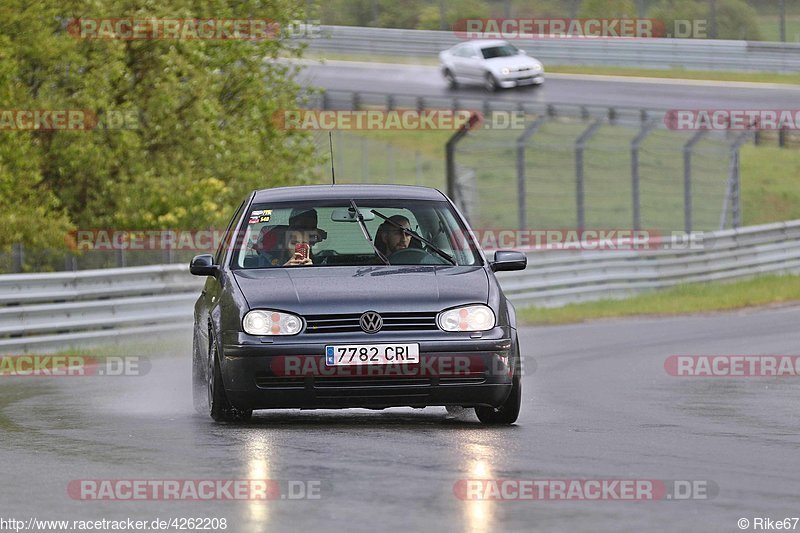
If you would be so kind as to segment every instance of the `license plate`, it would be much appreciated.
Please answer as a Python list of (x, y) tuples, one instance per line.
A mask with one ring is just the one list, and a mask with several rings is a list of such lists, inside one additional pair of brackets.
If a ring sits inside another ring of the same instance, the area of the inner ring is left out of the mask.
[(378, 345), (340, 345), (326, 346), (326, 366), (378, 365), (405, 363), (419, 363), (419, 344), (380, 344)]

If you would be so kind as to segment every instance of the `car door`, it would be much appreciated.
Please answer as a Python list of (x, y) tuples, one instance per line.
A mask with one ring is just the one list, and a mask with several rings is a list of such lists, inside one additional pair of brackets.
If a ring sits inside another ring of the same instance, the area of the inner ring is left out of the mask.
[[(208, 276), (203, 289), (195, 307), (195, 320), (196, 328), (205, 333), (205, 328), (203, 325), (207, 324), (212, 310), (219, 302), (220, 295), (222, 288), (221, 283), (224, 278), (221, 274), (220, 276)], [(224, 263), (226, 259), (226, 253), (230, 246), (231, 240), (235, 238), (235, 233), (242, 216), (245, 208), (249, 205), (252, 193), (240, 205), (233, 216), (229, 224), (224, 237), (221, 241), (215, 254), (214, 264), (219, 265), (224, 271)]]
[(484, 69), (483, 58), (478, 47), (471, 44), (465, 49), (464, 66), (464, 76), (473, 79), (479, 80), (483, 78), (484, 74)]
[(461, 45), (452, 49), (449, 55), (450, 57), (450, 67), (452, 71), (456, 77), (464, 77), (465, 62), (464, 51), (466, 45)]

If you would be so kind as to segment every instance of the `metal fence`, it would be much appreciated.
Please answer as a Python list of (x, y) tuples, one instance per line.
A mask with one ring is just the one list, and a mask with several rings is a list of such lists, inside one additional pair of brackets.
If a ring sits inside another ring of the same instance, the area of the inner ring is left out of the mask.
[[(0, 276), (0, 353), (23, 353), (62, 350), (115, 340), (149, 337), (159, 332), (186, 331), (192, 320), (192, 303), (197, 299), (203, 279), (191, 276), (186, 265), (162, 265), (65, 273), (10, 275)], [(535, 251), (529, 253), (529, 265), (526, 271), (499, 273), (500, 282), (509, 298), (518, 305), (558, 306), (573, 302), (620, 297), (683, 283), (747, 278), (758, 274), (800, 272), (800, 221), (713, 232), (704, 236), (699, 246), (670, 246), (665, 249), (640, 252), (626, 251)]]
[[(696, 39), (518, 39), (514, 44), (546, 64), (659, 68), (680, 68), (696, 70), (757, 71), (794, 73), (800, 71), (800, 44)], [(310, 51), (322, 53), (336, 53), (351, 56), (398, 56), (410, 58), (436, 58), (439, 52), (463, 41), (454, 32), (342, 26), (322, 26), (320, 38), (308, 39)]]
[[(524, 116), (524, 128), (493, 129), (488, 127), (474, 130), (454, 145), (455, 188), (449, 191), (475, 227), (483, 228), (644, 228), (658, 230), (708, 231), (741, 226), (739, 150), (743, 142), (755, 139), (755, 132), (701, 132), (668, 130), (663, 119), (667, 110), (495, 100), (488, 97), (418, 97), (366, 92), (328, 91), (308, 104), (321, 109), (434, 109), (476, 110), (484, 114), (489, 124), (495, 112), (515, 113)], [(437, 157), (421, 156), (375, 138), (375, 133), (335, 132), (335, 154), (339, 181), (410, 183), (446, 188), (447, 180), (440, 172), (447, 167), (444, 146)], [(320, 152), (327, 153), (327, 136), (320, 136)], [(326, 179), (327, 168), (320, 168), (320, 179)], [(383, 161), (392, 162), (383, 166), (372, 164)], [(403, 173), (396, 162), (403, 161)]]

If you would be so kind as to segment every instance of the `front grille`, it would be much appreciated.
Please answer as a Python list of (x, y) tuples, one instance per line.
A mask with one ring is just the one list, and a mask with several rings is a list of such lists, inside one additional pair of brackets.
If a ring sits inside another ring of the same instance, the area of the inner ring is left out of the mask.
[(305, 377), (292, 377), (276, 376), (262, 375), (264, 374), (255, 376), (256, 386), (260, 388), (283, 389), (301, 389), (305, 388)]
[(372, 387), (391, 388), (414, 387), (427, 387), (431, 386), (431, 379), (427, 378), (374, 378), (368, 377), (364, 378), (354, 377), (333, 377), (329, 378), (319, 378), (314, 380), (314, 389), (345, 388), (367, 388)]
[[(383, 320), (383, 326), (380, 331), (431, 331), (439, 329), (436, 323), (437, 313), (425, 312), (414, 312), (410, 313), (379, 313)], [(362, 313), (355, 314), (323, 315), (305, 315), (307, 325), (306, 333), (310, 334), (325, 333), (339, 333), (362, 332), (359, 322)]]

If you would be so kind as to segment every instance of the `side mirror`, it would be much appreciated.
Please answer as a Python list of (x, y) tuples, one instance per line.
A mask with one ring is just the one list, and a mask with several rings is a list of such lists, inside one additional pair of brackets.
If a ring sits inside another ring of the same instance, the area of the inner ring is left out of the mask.
[(505, 271), (509, 271), (524, 270), (527, 266), (527, 256), (522, 252), (506, 250), (499, 250), (495, 252), (494, 260), (489, 264), (493, 272)]
[(215, 276), (219, 271), (218, 266), (213, 264), (213, 256), (209, 254), (194, 256), (190, 263), (190, 273), (199, 276)]
[(518, 54), (521, 55), (527, 55), (527, 52), (525, 50), (519, 49), (518, 50)]

